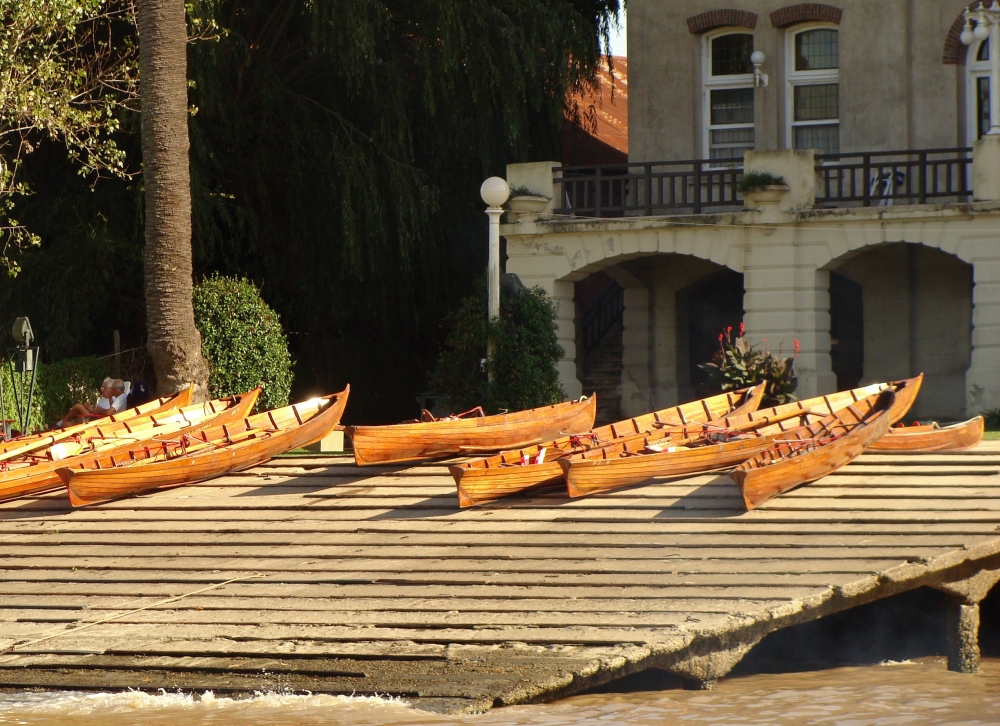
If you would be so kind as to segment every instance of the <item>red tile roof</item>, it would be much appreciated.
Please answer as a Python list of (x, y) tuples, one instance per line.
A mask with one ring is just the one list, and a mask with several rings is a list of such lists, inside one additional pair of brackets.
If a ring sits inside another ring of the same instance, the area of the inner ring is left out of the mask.
[(563, 163), (567, 165), (581, 165), (628, 162), (628, 102), (627, 57), (614, 56), (611, 73), (603, 61), (597, 76), (597, 88), (569, 98), (570, 109), (575, 108), (579, 116), (580, 125), (568, 122), (564, 128), (562, 143), (563, 151)]

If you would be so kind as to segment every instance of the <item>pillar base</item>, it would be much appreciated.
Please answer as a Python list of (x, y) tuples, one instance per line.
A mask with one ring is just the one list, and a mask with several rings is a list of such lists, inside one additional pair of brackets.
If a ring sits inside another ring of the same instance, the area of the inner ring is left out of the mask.
[(980, 663), (979, 632), (980, 616), (978, 603), (969, 604), (959, 600), (954, 600), (948, 604), (947, 619), (948, 652), (947, 650), (948, 670), (961, 673), (978, 673)]

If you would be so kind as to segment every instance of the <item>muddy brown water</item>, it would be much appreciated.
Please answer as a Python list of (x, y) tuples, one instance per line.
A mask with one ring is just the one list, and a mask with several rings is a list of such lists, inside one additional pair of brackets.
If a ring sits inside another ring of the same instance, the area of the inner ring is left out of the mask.
[(150, 694), (0, 693), (0, 726), (107, 726), (181, 724), (188, 726), (334, 726), (399, 726), (412, 724), (478, 726), (512, 725), (535, 726), (591, 725), (638, 726), (673, 724), (750, 724), (773, 725), (827, 724), (831, 726), (894, 726), (898, 724), (938, 724), (991, 725), (1000, 723), (1000, 658), (984, 659), (980, 674), (964, 675), (948, 672), (942, 657), (928, 657), (908, 661), (810, 671), (803, 673), (759, 674), (723, 679), (717, 691), (688, 691), (676, 688), (581, 695), (548, 704), (503, 708), (479, 715), (444, 716), (417, 711), (402, 703), (382, 699), (268, 694), (237, 700), (205, 694)]

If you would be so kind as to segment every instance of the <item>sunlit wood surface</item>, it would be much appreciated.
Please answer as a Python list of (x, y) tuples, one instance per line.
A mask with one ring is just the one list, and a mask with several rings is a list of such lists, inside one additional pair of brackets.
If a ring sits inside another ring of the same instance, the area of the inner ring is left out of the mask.
[[(737, 487), (722, 474), (667, 480), (573, 500), (557, 487), (461, 510), (445, 463), (358, 468), (349, 457), (280, 459), (250, 471), (204, 483), (71, 512), (65, 495), (51, 494), (0, 504), (0, 651), (0, 687), (191, 689), (218, 693), (289, 688), (316, 692), (397, 694), (428, 710), (464, 711), (565, 695), (654, 664), (666, 668), (719, 634), (738, 641), (919, 586), (967, 577), (981, 567), (1000, 568), (1000, 442), (986, 442), (969, 452), (865, 455), (834, 474), (746, 512)], [(162, 604), (74, 632), (80, 626), (158, 603)], [(237, 578), (251, 578), (162, 603)]]

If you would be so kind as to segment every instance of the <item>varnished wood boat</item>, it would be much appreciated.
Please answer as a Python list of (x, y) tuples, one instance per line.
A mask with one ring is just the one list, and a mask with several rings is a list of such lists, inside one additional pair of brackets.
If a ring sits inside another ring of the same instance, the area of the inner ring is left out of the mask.
[(82, 435), (100, 425), (105, 425), (109, 422), (120, 422), (136, 420), (142, 417), (160, 414), (190, 405), (194, 390), (193, 384), (177, 393), (162, 397), (108, 416), (87, 421), (80, 424), (49, 431), (26, 435), (13, 439), (0, 442), (0, 462), (32, 452), (63, 440)]
[(984, 431), (984, 420), (981, 415), (967, 421), (941, 427), (936, 423), (924, 425), (890, 428), (884, 436), (869, 445), (868, 450), (875, 452), (889, 452), (900, 451), (917, 453), (921, 452), (952, 451), (967, 449), (976, 446), (982, 439)]
[(381, 426), (349, 426), (345, 429), (351, 439), (356, 463), (363, 466), (368, 465), (431, 459), (450, 455), (487, 453), (526, 446), (570, 434), (585, 433), (592, 428), (596, 413), (596, 395), (588, 399), (563, 403), (506, 414)]
[(101, 456), (113, 454), (122, 455), (132, 450), (140, 450), (153, 438), (178, 434), (193, 426), (203, 425), (209, 421), (217, 425), (247, 418), (256, 401), (260, 388), (251, 392), (188, 406), (161, 414), (143, 417), (130, 421), (113, 422), (103, 419), (101, 424), (72, 439), (62, 441), (28, 455), (0, 463), (0, 502), (61, 487), (62, 481), (56, 473), (58, 468), (84, 463)]
[(655, 432), (646, 436), (628, 439), (558, 460), (564, 471), (569, 495), (575, 497), (610, 490), (664, 476), (676, 476), (733, 467), (768, 447), (772, 439), (833, 414), (885, 390), (914, 390), (915, 378), (888, 384), (881, 383), (794, 402), (737, 416), (728, 416), (715, 423), (726, 439), (731, 434), (747, 432), (745, 436), (732, 441), (716, 441), (696, 429), (667, 432)]
[(158, 437), (139, 450), (133, 449), (124, 454), (110, 454), (56, 470), (59, 476), (66, 485), (72, 506), (83, 506), (135, 495), (147, 491), (209, 480), (226, 473), (254, 466), (276, 455), (321, 439), (338, 425), (349, 395), (349, 385), (344, 391), (257, 414), (229, 424), (193, 428), (166, 438)]
[(529, 447), (506, 451), (494, 456), (453, 465), (448, 468), (456, 482), (459, 504), (463, 507), (490, 501), (535, 488), (561, 482), (564, 475), (557, 458), (612, 443), (625, 437), (649, 434), (656, 430), (715, 420), (727, 415), (756, 411), (763, 397), (766, 386), (761, 385), (747, 390), (725, 393), (606, 425), (579, 436), (566, 436)]
[(796, 487), (823, 477), (842, 467), (860, 455), (871, 443), (885, 434), (890, 424), (890, 410), (896, 395), (888, 390), (843, 409), (809, 425), (784, 434), (770, 446), (733, 470), (730, 475), (740, 489), (747, 509), (751, 510), (779, 495)]

